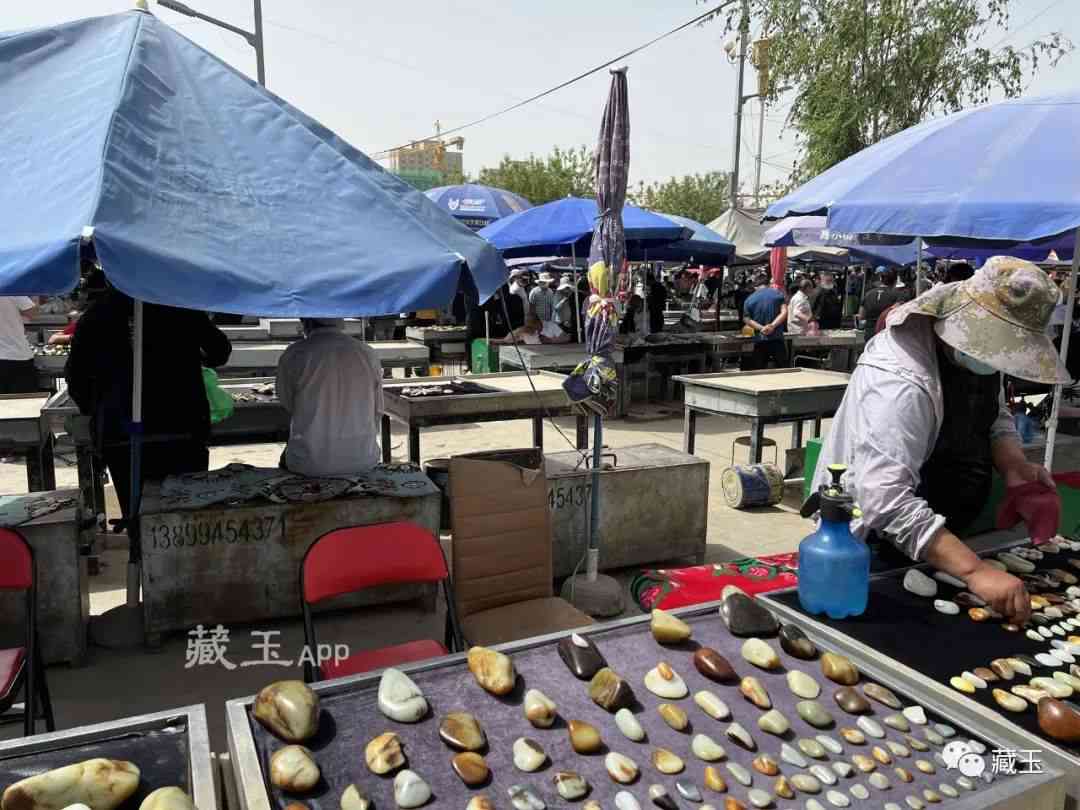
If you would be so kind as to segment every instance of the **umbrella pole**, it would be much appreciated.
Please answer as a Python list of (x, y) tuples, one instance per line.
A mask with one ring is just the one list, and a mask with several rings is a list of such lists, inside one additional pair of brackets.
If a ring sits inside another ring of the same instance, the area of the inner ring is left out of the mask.
[(597, 582), (600, 532), (599, 533), (600, 497), (600, 469), (602, 454), (603, 431), (601, 414), (594, 414), (594, 429), (591, 482), (590, 530), (588, 554), (586, 565), (587, 582)]
[(128, 513), (129, 558), (127, 573), (127, 606), (134, 607), (139, 606), (140, 584), (141, 550), (138, 530), (141, 495), (142, 427), (143, 383), (144, 309), (142, 300), (134, 300), (133, 369), (130, 482)]
[[(1074, 250), (1067, 289), (1065, 320), (1062, 336), (1060, 355), (1063, 362), (1067, 359), (1072, 327), (1078, 269), (1080, 269), (1080, 227), (1075, 233)], [(1050, 419), (1047, 427), (1046, 444), (1046, 450), (1044, 462), (1046, 469), (1052, 472), (1053, 466), (1054, 448), (1063, 390), (1063, 386), (1059, 384), (1054, 386), (1053, 405)]]
[(578, 342), (584, 343), (584, 336), (582, 330), (581, 315), (581, 311), (578, 288), (578, 269), (576, 263), (576, 250), (574, 244), (571, 242), (571, 248), (574, 279), (574, 293), (575, 315), (577, 330)]
[(924, 292), (925, 279), (923, 263), (923, 251), (924, 245), (923, 240), (920, 236), (917, 241), (917, 264), (916, 287), (916, 297), (920, 295)]

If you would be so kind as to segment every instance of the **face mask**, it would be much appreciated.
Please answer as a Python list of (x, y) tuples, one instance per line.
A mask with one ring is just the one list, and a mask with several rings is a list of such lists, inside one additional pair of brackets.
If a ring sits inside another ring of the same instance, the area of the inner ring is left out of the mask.
[(980, 376), (988, 376), (997, 373), (997, 369), (962, 352), (956, 349), (951, 349), (951, 360), (958, 366)]

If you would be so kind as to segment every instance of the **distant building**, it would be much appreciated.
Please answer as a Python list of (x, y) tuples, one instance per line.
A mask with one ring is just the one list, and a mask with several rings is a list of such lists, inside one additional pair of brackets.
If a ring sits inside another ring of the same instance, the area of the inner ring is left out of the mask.
[[(422, 191), (445, 184), (448, 178), (460, 178), (463, 174), (463, 138), (455, 138), (448, 142), (437, 139), (426, 139), (392, 151), (389, 156), (388, 169)], [(457, 146), (456, 150), (449, 150), (447, 146)]]

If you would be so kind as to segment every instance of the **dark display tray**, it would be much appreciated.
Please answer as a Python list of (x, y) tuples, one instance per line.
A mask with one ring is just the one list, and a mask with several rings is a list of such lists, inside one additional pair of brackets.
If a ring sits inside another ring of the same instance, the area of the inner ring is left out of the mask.
[[(1032, 677), (1051, 676), (1055, 668), (1033, 667), (1030, 678), (1019, 674), (1010, 681), (993, 683), (973, 694), (962, 693), (948, 685), (950, 678), (979, 667), (988, 667), (992, 660), (1020, 653), (1031, 656), (1049, 650), (1050, 640), (1039, 643), (1027, 638), (1023, 632), (1009, 632), (1002, 629), (1003, 619), (979, 623), (972, 621), (963, 607), (958, 615), (944, 615), (933, 608), (933, 600), (910, 593), (902, 587), (905, 571), (891, 571), (872, 576), (867, 611), (859, 617), (834, 620), (825, 615), (812, 615), (803, 610), (795, 590), (769, 595), (772, 599), (909, 667), (942, 684), (951, 691), (973, 700), (1005, 717), (1025, 730), (1075, 754), (1080, 753), (1080, 745), (1069, 745), (1048, 737), (1039, 729), (1035, 708), (1019, 713), (1005, 711), (998, 706), (991, 693), (995, 686), (1006, 690), (1013, 685), (1026, 684)], [(1080, 574), (1066, 562), (1080, 555), (1064, 551), (1058, 554), (1047, 554), (1042, 561), (1035, 561), (1036, 569), (1061, 568)], [(951, 600), (961, 589), (938, 581), (938, 598)], [(1067, 701), (1080, 709), (1080, 695), (1075, 694)], [(1068, 672), (1067, 665), (1058, 668)]]
[[(353, 683), (325, 686), (319, 734), (308, 743), (322, 771), (322, 780), (313, 792), (291, 797), (272, 787), (266, 779), (269, 756), (283, 744), (251, 718), (249, 702), (245, 704), (243, 735), (252, 737), (259, 773), (256, 777), (270, 797), (270, 806), (280, 808), (298, 799), (314, 810), (337, 810), (342, 790), (353, 781), (371, 796), (376, 808), (394, 808), (392, 778), (372, 775), (364, 763), (364, 745), (378, 734), (392, 730), (401, 736), (410, 766), (432, 786), (434, 797), (427, 807), (463, 808), (472, 794), (486, 793), (498, 808), (510, 808), (507, 789), (517, 783), (531, 786), (550, 808), (568, 806), (555, 791), (551, 776), (560, 769), (580, 772), (592, 787), (589, 797), (611, 809), (616, 792), (627, 789), (648, 809), (648, 786), (663, 783), (681, 809), (695, 806), (677, 796), (675, 779), (690, 779), (701, 789), (706, 801), (722, 808), (725, 797), (735, 797), (749, 807), (747, 788), (737, 783), (723, 765), (734, 760), (753, 773), (753, 786), (771, 793), (775, 779), (752, 771), (751, 762), (756, 754), (745, 751), (723, 734), (729, 723), (711, 719), (691, 700), (694, 692), (707, 688), (722, 699), (757, 742), (758, 750), (774, 757), (786, 777), (804, 771), (780, 760), (781, 739), (760, 730), (756, 721), (763, 712), (743, 698), (737, 685), (721, 685), (705, 679), (693, 668), (692, 653), (700, 644), (712, 647), (728, 658), (740, 675), (758, 676), (793, 728), (782, 738), (794, 746), (797, 738), (828, 734), (843, 744), (842, 755), (828, 755), (824, 764), (860, 753), (868, 756), (876, 740), (857, 746), (842, 741), (837, 729), (816, 730), (799, 718), (785, 676), (789, 668), (806, 671), (823, 687), (819, 700), (842, 726), (856, 726), (856, 717), (843, 713), (831, 696), (840, 687), (822, 676), (819, 661), (801, 661), (782, 653), (776, 638), (768, 641), (781, 656), (782, 668), (768, 673), (746, 662), (739, 653), (743, 640), (731, 636), (714, 609), (686, 618), (694, 629), (694, 642), (665, 648), (653, 640), (646, 622), (623, 623), (599, 628), (590, 634), (611, 666), (631, 683), (639, 704), (633, 709), (648, 736), (643, 743), (630, 742), (617, 729), (613, 716), (590, 701), (586, 682), (574, 679), (558, 655), (555, 642), (546, 640), (510, 653), (519, 676), (516, 691), (500, 700), (482, 691), (459, 657), (411, 674), (431, 704), (431, 712), (420, 724), (398, 724), (381, 715), (376, 705), (377, 675)], [(451, 711), (471, 711), (488, 733), (487, 761), (492, 771), (492, 783), (475, 790), (465, 787), (450, 768), (452, 752), (438, 739), (438, 718)], [(934, 776), (917, 771), (915, 759), (930, 759), (941, 750), (933, 745), (927, 753), (916, 752), (881, 769), (892, 786), (884, 792), (869, 787), (865, 773), (842, 779), (816, 797), (826, 807), (825, 791), (835, 789), (847, 793), (856, 782), (867, 785), (871, 797), (863, 801), (852, 799), (851, 807), (879, 807), (888, 802), (904, 803), (904, 798), (945, 783), (956, 786), (957, 771), (947, 771), (939, 762)], [(1047, 776), (999, 776), (992, 786), (979, 781), (976, 792), (961, 791), (958, 799), (944, 799), (947, 807), (984, 809), (1012, 785), (1018, 794)], [(705, 764), (689, 752), (693, 733), (707, 733), (727, 750), (728, 760), (715, 764), (730, 788), (722, 795), (705, 791), (703, 775)], [(684, 678), (690, 693), (685, 699), (665, 701), (649, 692), (642, 683), (647, 670), (666, 660)], [(552, 729), (534, 729), (524, 718), (521, 704), (525, 689), (538, 688), (558, 704), (559, 719)], [(572, 752), (565, 723), (572, 719), (588, 721), (599, 729), (606, 745), (600, 754), (583, 756)], [(538, 773), (523, 773), (512, 765), (511, 743), (521, 735), (538, 741), (550, 758)], [(642, 776), (630, 787), (615, 784), (604, 770), (604, 754), (610, 749), (629, 756), (638, 764)], [(657, 747), (669, 748), (685, 761), (687, 770), (676, 776), (663, 776), (651, 765), (650, 754)], [(656, 710), (661, 702), (677, 703), (690, 715), (691, 728), (683, 734), (666, 726)], [(927, 710), (931, 723), (944, 722), (958, 729), (957, 739), (972, 739), (972, 731)], [(800, 793), (795, 800), (774, 799), (773, 807), (802, 806), (810, 796)], [(892, 770), (900, 764), (914, 775), (914, 782), (905, 785)], [(892, 711), (875, 703), (872, 714), (879, 722)], [(885, 726), (887, 738), (904, 744), (903, 733)], [(918, 702), (894, 688), (906, 706)], [(911, 734), (923, 740), (921, 728), (913, 726)], [(237, 768), (248, 774), (242, 753)], [(983, 740), (989, 750), (998, 747), (993, 740)]]
[(140, 783), (135, 793), (119, 806), (118, 810), (136, 810), (149, 793), (161, 787), (178, 786), (191, 796), (193, 788), (190, 783), (187, 723), (179, 717), (167, 726), (156, 730), (119, 732), (114, 736), (107, 736), (87, 742), (76, 743), (60, 740), (32, 753), (6, 754), (0, 750), (0, 791), (22, 779), (51, 770), (95, 758), (131, 761), (140, 769)]
[[(497, 389), (468, 381), (454, 381), (442, 383), (419, 382), (409, 385), (402, 385), (390, 386), (383, 389), (388, 393), (392, 393), (407, 399), (425, 399), (449, 396), (458, 396), (474, 394), (481, 394), (500, 393)], [(437, 389), (440, 393), (426, 393), (418, 394), (405, 392), (411, 389)]]

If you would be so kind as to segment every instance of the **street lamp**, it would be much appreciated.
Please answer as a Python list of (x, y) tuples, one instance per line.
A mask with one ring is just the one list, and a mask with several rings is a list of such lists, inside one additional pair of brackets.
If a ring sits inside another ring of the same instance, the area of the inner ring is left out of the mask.
[(158, 5), (181, 14), (208, 22), (243, 38), (255, 49), (257, 64), (257, 79), (259, 84), (265, 87), (266, 83), (265, 78), (264, 49), (262, 15), (262, 0), (254, 0), (254, 33), (245, 30), (195, 10), (177, 0), (158, 0)]

